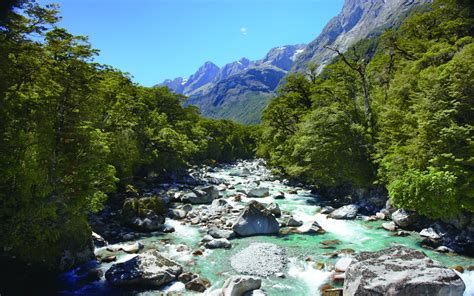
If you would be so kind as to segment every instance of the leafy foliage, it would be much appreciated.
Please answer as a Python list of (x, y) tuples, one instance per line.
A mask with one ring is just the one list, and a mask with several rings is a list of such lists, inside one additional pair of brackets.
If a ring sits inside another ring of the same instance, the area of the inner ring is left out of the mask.
[(290, 176), (325, 188), (348, 184), (355, 188), (366, 188), (376, 185), (386, 185), (395, 204), (434, 217), (455, 215), (462, 211), (474, 211), (473, 153), (474, 43), (474, 11), (472, 2), (460, 0), (440, 0), (434, 2), (429, 9), (418, 9), (398, 27), (387, 30), (381, 35), (360, 42), (344, 53), (334, 49), (340, 55), (318, 75), (296, 75), (289, 77), (287, 85), (280, 90), (280, 94), (265, 111), (263, 122), (262, 141), (258, 149), (259, 154), (269, 159), (271, 164)]
[(163, 177), (177, 174), (193, 163), (205, 161), (211, 162), (232, 160), (253, 155), (255, 132), (249, 128), (227, 121), (215, 121), (202, 118), (194, 107), (182, 108), (183, 97), (163, 88), (146, 88), (134, 84), (127, 75), (106, 65), (97, 64), (93, 60), (98, 51), (92, 48), (85, 37), (72, 35), (64, 29), (57, 27), (58, 15), (57, 7), (53, 5), (42, 7), (33, 2), (21, 1), (18, 10), (8, 10), (6, 21), (0, 24), (0, 244), (23, 261), (44, 264), (48, 267), (55, 268), (63, 251), (67, 249), (77, 251), (90, 240), (90, 230), (87, 224), (87, 213), (100, 210), (108, 195), (116, 190), (117, 184), (122, 188), (129, 188), (133, 181), (152, 176)]

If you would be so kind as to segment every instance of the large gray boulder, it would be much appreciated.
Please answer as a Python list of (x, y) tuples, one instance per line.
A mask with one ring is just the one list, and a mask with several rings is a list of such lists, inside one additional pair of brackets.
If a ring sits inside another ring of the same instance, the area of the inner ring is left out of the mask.
[(255, 277), (247, 276), (232, 276), (225, 281), (222, 288), (213, 291), (208, 294), (210, 296), (238, 296), (249, 295), (255, 290), (260, 289), (261, 285), (261, 279)]
[(253, 277), (247, 276), (233, 276), (226, 280), (222, 288), (224, 296), (239, 296), (243, 295), (247, 292), (261, 288), (261, 279)]
[(184, 203), (195, 204), (210, 204), (216, 199), (219, 197), (219, 192), (216, 186), (203, 186), (199, 187), (196, 187), (193, 192), (190, 192), (185, 194), (181, 197), (181, 201)]
[(373, 295), (406, 296), (410, 295), (431, 296), (462, 296), (465, 289), (465, 284), (455, 271), (439, 265), (429, 258), (422, 252), (402, 246), (396, 246), (389, 248), (374, 252), (363, 252), (356, 256), (354, 260), (349, 266), (345, 274), (344, 289), (343, 295), (347, 296), (362, 295)]
[(106, 280), (113, 285), (124, 286), (136, 285), (141, 286), (161, 286), (174, 280), (182, 273), (182, 267), (175, 262), (165, 257), (164, 257), (155, 250), (152, 250), (138, 255), (127, 261), (115, 264), (105, 273)]
[(397, 226), (402, 227), (408, 227), (415, 223), (418, 219), (418, 215), (414, 212), (408, 211), (403, 209), (399, 209), (392, 213), (391, 218), (392, 220)]
[(205, 247), (209, 249), (219, 249), (223, 248), (226, 249), (231, 248), (231, 243), (225, 238), (217, 238), (219, 239), (214, 239), (206, 243), (205, 242)]
[(331, 212), (328, 216), (329, 218), (338, 219), (354, 219), (356, 216), (358, 212), (359, 207), (356, 205), (350, 204), (352, 205), (347, 205), (339, 208)]
[(234, 232), (238, 235), (243, 236), (261, 235), (270, 234), (275, 234), (279, 232), (279, 224), (274, 215), (267, 209), (262, 204), (255, 201), (250, 201), (242, 213), (238, 218), (236, 222), (233, 227)]
[(265, 187), (257, 187), (259, 188), (254, 188), (250, 190), (249, 191), (247, 194), (249, 197), (260, 198), (269, 196), (269, 188)]

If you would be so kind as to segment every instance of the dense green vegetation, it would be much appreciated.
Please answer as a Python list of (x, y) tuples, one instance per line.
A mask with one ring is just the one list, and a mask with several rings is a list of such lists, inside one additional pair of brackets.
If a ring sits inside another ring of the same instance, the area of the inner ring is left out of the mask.
[[(421, 9), (410, 16), (400, 26), (361, 42), (345, 53), (331, 47), (338, 57), (318, 75), (316, 65), (311, 65), (307, 73), (289, 75), (277, 96), (264, 111), (262, 128), (239, 125), (231, 121), (202, 118), (195, 107), (181, 107), (185, 98), (164, 88), (146, 88), (133, 83), (128, 75), (108, 66), (93, 62), (98, 51), (92, 48), (85, 37), (72, 35), (58, 26), (57, 6), (43, 7), (25, 0), (16, 10), (1, 11), (0, 27), (0, 247), (21, 260), (55, 268), (64, 250), (79, 251), (89, 242), (90, 232), (86, 217), (88, 213), (99, 211), (110, 194), (146, 178), (177, 177), (191, 164), (224, 162), (252, 157), (258, 140), (258, 151), (277, 171), (321, 188), (367, 189), (385, 185), (394, 204), (436, 218), (454, 215), (462, 211), (474, 212), (473, 136), (474, 64), (474, 6), (469, 0), (439, 0), (429, 9)], [(237, 115), (240, 120), (259, 112), (237, 104), (242, 112)]]
[(255, 141), (253, 129), (227, 121), (208, 120), (200, 117), (196, 108), (180, 106), (184, 98), (164, 88), (146, 88), (132, 83), (130, 77), (111, 67), (95, 63), (92, 58), (99, 52), (92, 48), (85, 37), (72, 35), (56, 25), (58, 18), (56, 6), (41, 7), (33, 2), (24, 1), (17, 10), (8, 10), (0, 25), (0, 246), (21, 260), (56, 267), (63, 250), (79, 251), (89, 241), (90, 233), (86, 218), (87, 213), (100, 210), (108, 195), (116, 190), (143, 178), (175, 176), (192, 163), (228, 161), (253, 155)]
[(356, 189), (383, 185), (388, 189), (392, 202), (397, 206), (417, 211), (428, 216), (438, 218), (457, 214), (462, 211), (474, 212), (473, 130), (474, 112), (474, 3), (464, 0), (440, 0), (413, 13), (399, 27), (388, 30), (376, 37), (362, 41), (343, 54), (336, 48), (331, 48), (339, 57), (318, 76), (315, 71), (316, 65), (310, 67), (308, 73), (291, 75), (277, 97), (264, 112), (262, 142), (258, 151), (279, 171), (322, 188), (344, 186)]

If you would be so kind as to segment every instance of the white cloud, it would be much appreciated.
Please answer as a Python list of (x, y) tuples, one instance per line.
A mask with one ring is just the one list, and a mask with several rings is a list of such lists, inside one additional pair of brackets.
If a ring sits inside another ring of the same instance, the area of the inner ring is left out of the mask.
[(245, 36), (246, 34), (247, 36), (247, 31), (248, 31), (246, 27), (241, 27), (240, 29), (240, 33)]

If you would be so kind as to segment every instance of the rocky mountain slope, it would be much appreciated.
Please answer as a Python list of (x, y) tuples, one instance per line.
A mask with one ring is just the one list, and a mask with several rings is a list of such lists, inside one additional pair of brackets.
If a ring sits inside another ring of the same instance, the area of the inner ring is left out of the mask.
[(189, 97), (185, 104), (198, 106), (204, 116), (214, 118), (223, 118), (236, 120), (245, 123), (258, 123), (263, 110), (274, 95), (279, 85), (288, 72), (304, 72), (310, 61), (319, 64), (321, 68), (328, 64), (335, 56), (334, 52), (326, 48), (326, 46), (337, 48), (342, 51), (346, 50), (353, 44), (371, 34), (376, 34), (384, 29), (395, 25), (405, 18), (413, 7), (430, 2), (432, 0), (345, 0), (341, 13), (329, 21), (319, 36), (313, 41), (307, 45), (284, 46), (271, 49), (263, 59), (256, 61), (250, 61), (244, 58), (238, 61), (226, 65), (220, 69), (211, 62), (207, 62), (194, 74), (187, 78), (177, 78), (173, 80), (167, 80), (160, 84)]
[(263, 59), (254, 61), (244, 58), (234, 62), (227, 64), (220, 69), (211, 62), (207, 62), (188, 78), (176, 78), (172, 80), (166, 80), (159, 86), (166, 86), (174, 91), (190, 97), (185, 105), (195, 105), (199, 107), (204, 116), (215, 118), (223, 118), (232, 119), (246, 123), (258, 123), (263, 109), (274, 95), (277, 87), (284, 76), (288, 73), (297, 57), (304, 49), (304, 44), (272, 48)]
[(340, 14), (330, 20), (321, 33), (314, 41), (310, 42), (304, 52), (299, 56), (294, 64), (293, 71), (303, 71), (310, 62), (316, 63), (322, 67), (330, 62), (335, 57), (335, 53), (326, 47), (338, 48), (341, 51), (345, 51), (353, 44), (362, 39), (367, 37), (371, 34), (376, 34), (377, 28), (380, 33), (382, 29), (392, 27), (404, 19), (413, 7), (432, 2), (431, 0), (345, 0), (343, 8)]

